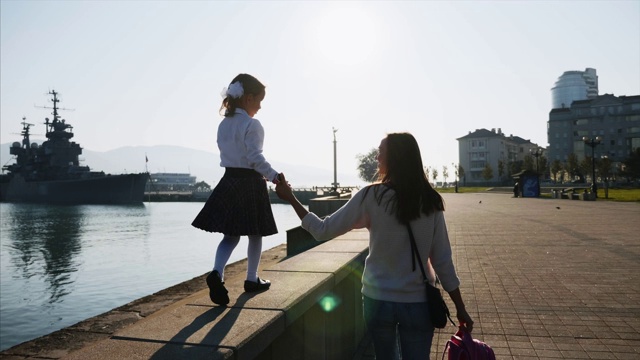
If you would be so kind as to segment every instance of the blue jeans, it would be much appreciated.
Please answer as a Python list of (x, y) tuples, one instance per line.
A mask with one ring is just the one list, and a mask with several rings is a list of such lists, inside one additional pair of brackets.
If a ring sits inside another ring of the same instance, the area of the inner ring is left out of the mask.
[(402, 303), (376, 300), (363, 296), (363, 310), (365, 323), (371, 335), (377, 360), (406, 360), (429, 359), (430, 350), (434, 333), (434, 328), (430, 320), (427, 303)]

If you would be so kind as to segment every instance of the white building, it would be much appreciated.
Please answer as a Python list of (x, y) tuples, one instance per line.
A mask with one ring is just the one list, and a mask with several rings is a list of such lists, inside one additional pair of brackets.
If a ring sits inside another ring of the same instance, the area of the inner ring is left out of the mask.
[[(503, 134), (500, 128), (496, 129), (494, 128), (490, 130), (484, 129), (478, 129), (464, 136), (457, 139), (459, 144), (459, 165), (463, 167), (465, 174), (464, 182), (468, 185), (473, 185), (473, 183), (499, 183), (508, 179), (510, 174), (510, 165), (513, 163), (524, 161), (524, 157), (531, 154), (531, 151), (535, 151), (540, 148), (537, 144), (517, 136)], [(493, 172), (493, 178), (487, 181), (483, 175), (483, 171), (488, 164)], [(503, 164), (503, 172), (500, 177), (499, 166), (500, 162)]]
[(192, 176), (188, 173), (154, 173), (150, 175), (150, 179), (147, 185), (147, 191), (192, 191), (196, 181), (196, 177)]

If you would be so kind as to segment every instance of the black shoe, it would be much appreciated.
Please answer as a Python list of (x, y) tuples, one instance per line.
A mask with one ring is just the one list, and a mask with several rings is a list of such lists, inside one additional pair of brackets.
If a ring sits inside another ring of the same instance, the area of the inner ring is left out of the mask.
[(222, 282), (220, 274), (214, 270), (207, 276), (206, 281), (209, 288), (209, 295), (212, 302), (219, 305), (227, 305), (229, 302), (228, 292), (224, 285), (224, 282)]
[(245, 292), (257, 292), (261, 291), (268, 290), (271, 284), (269, 280), (265, 280), (258, 278), (256, 282), (247, 280), (245, 280), (244, 284), (244, 288)]

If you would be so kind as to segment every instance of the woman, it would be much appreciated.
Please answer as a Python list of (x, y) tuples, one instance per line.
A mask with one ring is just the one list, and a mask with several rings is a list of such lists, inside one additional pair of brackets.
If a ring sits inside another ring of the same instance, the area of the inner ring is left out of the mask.
[(327, 240), (358, 228), (367, 228), (369, 232), (369, 254), (366, 259), (362, 280), (363, 308), (366, 325), (372, 336), (377, 359), (397, 359), (400, 353), (404, 360), (428, 358), (434, 331), (434, 327), (429, 319), (425, 287), (421, 271), (415, 269), (407, 223), (415, 236), (420, 259), (430, 259), (426, 264), (431, 282), (435, 283), (435, 271), (443, 287), (449, 294), (455, 305), (460, 326), (472, 331), (473, 321), (467, 312), (459, 288), (460, 282), (455, 271), (444, 216), (444, 203), (442, 198), (430, 185), (424, 173), (419, 147), (414, 137), (408, 133), (393, 133), (386, 136), (380, 143), (378, 158), (378, 182), (365, 188), (354, 195), (344, 206), (331, 215), (321, 219), (304, 208), (294, 195), (284, 176), (276, 188), (279, 197), (291, 204), (302, 222), (302, 227), (308, 231), (318, 240)]

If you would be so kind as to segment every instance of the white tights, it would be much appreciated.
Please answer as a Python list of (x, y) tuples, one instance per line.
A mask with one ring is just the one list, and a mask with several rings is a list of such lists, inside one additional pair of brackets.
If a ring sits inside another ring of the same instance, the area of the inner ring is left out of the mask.
[[(224, 269), (233, 251), (238, 244), (241, 236), (224, 235), (224, 236), (217, 249), (214, 266), (213, 270), (217, 271), (224, 280)], [(249, 238), (247, 255), (248, 261), (247, 275), (246, 280), (257, 282), (258, 277), (257, 272), (260, 261), (262, 244), (262, 236), (256, 235), (251, 235), (247, 237)]]

